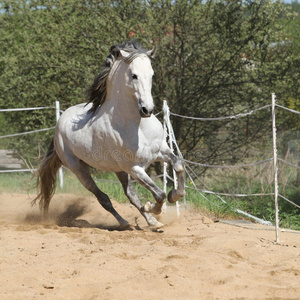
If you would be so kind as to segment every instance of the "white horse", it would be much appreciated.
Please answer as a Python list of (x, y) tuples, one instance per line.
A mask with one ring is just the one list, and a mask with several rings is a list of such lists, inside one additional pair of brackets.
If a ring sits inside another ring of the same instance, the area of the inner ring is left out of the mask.
[[(162, 125), (152, 113), (154, 108), (153, 98), (151, 94), (153, 70), (151, 66), (151, 60), (154, 56), (155, 50), (146, 51), (140, 44), (134, 41), (130, 41), (120, 45), (111, 46), (111, 53), (106, 59), (103, 70), (95, 77), (94, 82), (87, 91), (88, 103), (71, 107), (62, 114), (57, 124), (51, 145), (37, 172), (38, 176), (37, 184), (40, 192), (33, 202), (39, 201), (44, 216), (47, 216), (50, 201), (55, 191), (57, 170), (63, 165), (70, 169), (78, 178), (85, 188), (94, 194), (101, 205), (115, 217), (122, 227), (129, 226), (128, 222), (119, 215), (113, 207), (109, 197), (100, 190), (90, 175), (89, 166), (102, 170), (115, 172), (122, 184), (125, 194), (133, 205), (139, 210), (146, 220), (149, 226), (156, 228), (163, 226), (150, 213), (159, 214), (167, 195), (160, 189), (146, 173), (145, 169), (154, 161), (164, 161), (170, 163), (176, 172), (178, 179), (178, 188), (168, 193), (168, 201), (174, 203), (185, 195), (184, 184), (184, 170), (182, 162), (173, 154), (166, 142)], [(136, 192), (130, 181), (130, 175), (151, 192), (156, 200), (155, 204), (147, 202), (143, 207)]]

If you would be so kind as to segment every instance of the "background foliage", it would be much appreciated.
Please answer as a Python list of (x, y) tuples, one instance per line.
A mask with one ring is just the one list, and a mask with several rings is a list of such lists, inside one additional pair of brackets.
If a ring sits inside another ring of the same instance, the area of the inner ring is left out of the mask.
[[(169, 1), (165, 0), (145, 1), (140, 0), (128, 1), (77, 1), (12, 0), (1, 1), (0, 28), (0, 104), (1, 108), (45, 106), (53, 106), (56, 99), (60, 101), (63, 109), (84, 101), (84, 90), (99, 70), (112, 45), (134, 37), (142, 42), (148, 49), (157, 45), (159, 50), (154, 66), (156, 77), (154, 81), (153, 94), (159, 111), (163, 99), (167, 99), (173, 113), (198, 117), (215, 117), (240, 113), (270, 103), (270, 93), (276, 91), (280, 103), (299, 109), (299, 21), (289, 7), (279, 2), (262, 0), (252, 1)], [(240, 122), (202, 122), (177, 118), (172, 120), (176, 136), (182, 149), (189, 153), (201, 149), (201, 161), (211, 163), (218, 162), (220, 158), (235, 161), (241, 156), (237, 151), (262, 135), (270, 118), (267, 111)], [(53, 126), (55, 122), (53, 111), (38, 111), (25, 113), (6, 113), (1, 115), (2, 133), (18, 132)], [(41, 147), (44, 152), (53, 132), (4, 141), (13, 149), (22, 149), (23, 155), (36, 154), (30, 147)], [(290, 118), (288, 126), (300, 126), (296, 119)], [(230, 131), (231, 135), (219, 134), (220, 131)], [(29, 146), (28, 139), (32, 140)]]
[[(70, 106), (85, 101), (84, 91), (99, 71), (109, 51), (110, 46), (134, 38), (138, 40), (147, 48), (159, 47), (153, 66), (155, 73), (153, 92), (157, 113), (162, 109), (162, 100), (167, 99), (172, 112), (183, 115), (198, 117), (214, 117), (235, 115), (270, 103), (270, 94), (275, 91), (278, 104), (300, 111), (299, 79), (300, 61), (300, 4), (296, 1), (289, 6), (279, 1), (261, 0), (209, 0), (205, 1), (161, 0), (124, 0), (120, 1), (102, 0), (14, 0), (0, 1), (0, 108), (52, 106), (58, 99), (63, 110)], [(198, 162), (212, 164), (230, 164), (268, 158), (271, 152), (271, 112), (265, 109), (248, 117), (232, 121), (206, 122), (171, 117), (177, 140), (186, 158)], [(199, 178), (205, 173), (205, 183), (224, 192), (272, 192), (272, 182), (270, 164), (258, 169), (234, 172), (207, 170), (200, 168), (192, 169)], [(27, 131), (55, 126), (55, 110), (41, 111), (0, 113), (0, 135)], [(53, 134), (53, 130), (46, 132), (14, 138), (0, 139), (0, 148), (12, 149), (34, 165), (38, 164), (37, 158), (46, 151)], [(278, 148), (280, 156), (286, 158), (290, 155), (292, 160), (299, 159), (299, 149), (290, 154), (289, 142), (300, 139), (300, 125), (299, 116), (278, 110), (277, 119), (279, 138)], [(300, 203), (299, 195), (300, 171), (282, 166), (279, 176), (283, 190), (291, 200)], [(270, 197), (260, 200), (249, 198), (238, 203), (244, 209), (264, 218), (274, 214)], [(286, 204), (281, 204), (282, 209), (287, 212)]]

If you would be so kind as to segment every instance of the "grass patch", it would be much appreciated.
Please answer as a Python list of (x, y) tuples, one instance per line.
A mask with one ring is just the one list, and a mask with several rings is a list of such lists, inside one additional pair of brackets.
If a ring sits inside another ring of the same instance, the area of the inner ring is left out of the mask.
[[(219, 218), (241, 218), (241, 216), (234, 212), (231, 206), (223, 204), (215, 195), (203, 195), (196, 191), (187, 188), (187, 193), (186, 198), (188, 205), (194, 209), (212, 217)], [(35, 185), (36, 181), (36, 177), (29, 173), (21, 173), (0, 174), (0, 193), (36, 193)], [(117, 177), (114, 173), (109, 173), (99, 172), (92, 175), (99, 188), (111, 198), (114, 199), (120, 203), (128, 202), (128, 200), (124, 193), (122, 186)], [(77, 178), (72, 172), (64, 170), (64, 184), (62, 190), (59, 186), (59, 183), (57, 183), (56, 193), (67, 193), (87, 196), (92, 195), (89, 191), (84, 188)], [(137, 183), (133, 183), (136, 190), (142, 203), (149, 201), (153, 201), (153, 196), (149, 190)], [(161, 180), (155, 181), (159, 187), (163, 189), (163, 184)], [(171, 187), (168, 187), (167, 192), (171, 191)]]
[(15, 173), (0, 173), (0, 193), (35, 193), (35, 182), (32, 178), (33, 175), (30, 173), (21, 172), (17, 172)]
[[(223, 203), (216, 195), (202, 193), (186, 188), (186, 200), (189, 206), (198, 211), (210, 217), (228, 219), (245, 219), (245, 216), (238, 214), (233, 210), (240, 209), (257, 217), (275, 223), (274, 196), (252, 197), (240, 198), (222, 197), (228, 204)], [(0, 193), (28, 193), (32, 194), (36, 193), (35, 186), (36, 178), (29, 173), (6, 173), (0, 175)], [(129, 201), (124, 193), (122, 186), (117, 177), (114, 173), (98, 172), (92, 175), (99, 188), (111, 198), (121, 203)], [(300, 230), (300, 217), (299, 210), (282, 199), (279, 199), (279, 208), (280, 226), (286, 228)], [(62, 189), (57, 185), (56, 193), (67, 193), (88, 196), (92, 194), (83, 187), (75, 175), (68, 171), (64, 170), (64, 185)], [(138, 183), (133, 183), (136, 189), (142, 203), (153, 200), (152, 193)], [(300, 188), (296, 187), (293, 189), (289, 189), (286, 195), (292, 200), (297, 202), (300, 194)], [(228, 183), (230, 190), (239, 190), (234, 186), (232, 182)], [(255, 193), (260, 190), (256, 183), (253, 187)], [(159, 179), (156, 183), (161, 189), (163, 185)], [(238, 182), (240, 186), (243, 179), (246, 180), (241, 178)], [(220, 190), (219, 182), (216, 190)], [(265, 187), (268, 191), (271, 187)], [(172, 189), (169, 186), (168, 192)], [(210, 187), (213, 184), (209, 183)]]

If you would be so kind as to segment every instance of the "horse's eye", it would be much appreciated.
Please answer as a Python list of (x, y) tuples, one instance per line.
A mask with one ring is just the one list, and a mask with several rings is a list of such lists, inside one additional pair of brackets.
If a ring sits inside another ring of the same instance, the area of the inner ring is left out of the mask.
[(138, 80), (138, 76), (135, 74), (133, 74), (132, 77), (132, 79), (136, 80), (137, 78)]

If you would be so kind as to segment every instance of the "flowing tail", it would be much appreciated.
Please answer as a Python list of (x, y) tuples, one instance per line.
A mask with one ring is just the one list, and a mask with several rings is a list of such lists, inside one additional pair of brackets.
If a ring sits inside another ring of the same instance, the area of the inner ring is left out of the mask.
[(46, 217), (48, 216), (48, 212), (49, 204), (54, 193), (56, 188), (56, 177), (58, 169), (61, 167), (62, 163), (57, 154), (54, 148), (54, 144), (52, 139), (49, 149), (40, 166), (37, 172), (37, 182), (36, 186), (39, 192), (36, 198), (31, 202), (33, 206), (39, 199), (39, 205), (43, 216)]

